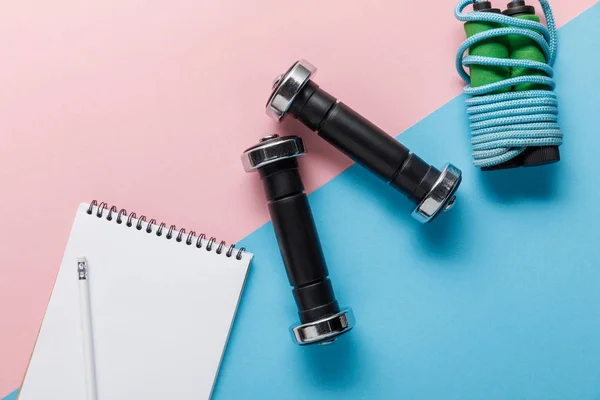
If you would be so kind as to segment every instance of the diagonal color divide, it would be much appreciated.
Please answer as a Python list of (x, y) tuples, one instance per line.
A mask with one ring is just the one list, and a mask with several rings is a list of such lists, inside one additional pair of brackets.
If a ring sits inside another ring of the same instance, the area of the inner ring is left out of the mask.
[[(215, 398), (232, 398), (276, 392), (287, 398), (303, 395), (389, 396), (392, 389), (412, 397), (434, 397), (443, 388), (449, 399), (457, 396), (465, 386), (480, 394), (491, 387), (490, 375), (503, 380), (507, 390), (520, 386), (529, 399), (549, 388), (563, 395), (565, 388), (547, 366), (555, 366), (543, 357), (549, 353), (573, 371), (563, 371), (584, 398), (595, 389), (589, 375), (598, 369), (591, 358), (599, 353), (584, 333), (560, 344), (560, 334), (570, 333), (569, 327), (597, 334), (583, 300), (596, 300), (585, 282), (598, 281), (583, 258), (577, 274), (570, 274), (544, 255), (534, 258), (511, 238), (510, 228), (519, 227), (526, 214), (546, 216), (538, 211), (548, 188), (520, 182), (510, 175), (496, 182), (486, 182), (471, 168), (463, 99), (459, 97), (411, 129), (403, 139), (435, 165), (451, 159), (465, 169), (465, 183), (457, 209), (434, 225), (420, 228), (408, 216), (408, 203), (354, 166), (310, 196), (340, 299), (355, 308), (359, 319), (356, 331), (331, 348), (299, 349), (292, 346), (285, 332), (295, 313), (269, 224), (258, 229), (243, 241), (257, 256), (215, 392)], [(92, 26), (109, 20), (122, 31), (99, 30), (86, 40), (97, 45), (93, 68), (80, 59), (69, 58), (71, 48), (50, 46), (75, 69), (63, 71), (64, 65), (50, 62), (56, 54), (40, 52), (30, 56), (47, 60), (48, 69), (26, 86), (9, 86), (0, 99), (4, 126), (13, 134), (1, 151), (31, 155), (27, 160), (2, 168), (8, 186), (21, 190), (4, 194), (0, 204), (19, 218), (9, 219), (1, 243), (14, 243), (14, 237), (28, 238), (33, 227), (40, 232), (35, 258), (59, 262), (75, 205), (82, 199), (97, 197), (137, 210), (159, 210), (157, 217), (188, 227), (199, 226), (216, 235), (240, 237), (265, 221), (264, 204), (252, 178), (245, 177), (236, 163), (243, 146), (268, 129), (260, 107), (234, 117), (228, 127), (215, 126), (210, 136), (204, 135), (206, 114), (214, 112), (204, 93), (188, 90), (170, 91), (165, 88), (209, 87), (208, 93), (219, 93), (220, 76), (207, 82), (202, 70), (228, 60), (193, 58), (191, 65), (199, 70), (179, 70), (189, 54), (197, 53), (196, 43), (176, 41), (194, 21), (183, 21), (181, 31), (150, 31), (147, 38), (126, 30), (135, 9), (128, 3), (116, 11), (95, 9)], [(381, 21), (380, 46), (372, 46), (373, 77), (395, 68), (389, 80), (371, 85), (372, 79), (356, 80), (357, 65), (340, 72), (340, 62), (351, 50), (333, 38), (318, 49), (293, 34), (281, 52), (251, 47), (261, 43), (260, 36), (247, 43), (230, 31), (224, 38), (282, 58), (251, 61), (284, 69), (299, 49), (321, 67), (320, 82), (391, 131), (400, 132), (461, 90), (450, 63), (462, 32), (451, 14), (453, 3), (430, 17), (455, 35), (435, 38), (443, 44), (435, 57), (419, 59), (423, 67), (402, 73), (403, 65), (417, 67), (403, 55), (401, 25), (418, 32), (419, 27), (390, 15)], [(6, 393), (20, 383), (55, 272), (54, 265), (29, 259), (31, 241), (21, 240), (7, 253), (1, 254), (0, 325), (0, 393)], [(593, 73), (595, 52), (591, 38), (598, 37), (599, 6), (593, 7), (560, 32), (561, 46), (557, 68), (562, 124), (567, 136), (564, 162), (555, 168), (562, 184), (578, 178), (571, 168), (588, 159), (595, 141), (575, 142), (589, 133), (596, 114), (588, 110), (593, 100)], [(364, 48), (375, 39), (366, 31), (385, 10), (383, 2), (360, 12), (345, 3), (344, 16), (359, 37), (354, 45)], [(323, 165), (330, 151), (309, 138), (316, 155), (308, 167), (313, 189), (337, 174), (347, 164)], [(182, 2), (168, 10), (150, 7), (146, 23), (166, 29), (192, 3)], [(565, 221), (553, 215), (561, 215), (563, 198), (550, 190), (552, 221), (574, 229), (582, 227), (579, 213)], [(584, 239), (580, 247), (546, 238), (555, 250), (551, 258), (563, 261), (566, 251), (584, 256), (592, 251)], [(243, 104), (263, 104), (262, 79), (268, 84), (274, 71), (262, 71), (255, 65), (258, 84)], [(554, 7), (563, 22), (594, 2), (564, 2)], [(122, 101), (101, 91), (92, 97), (88, 82), (93, 74), (111, 91), (120, 86)], [(57, 142), (90, 149), (88, 159), (63, 156)], [(156, 43), (169, 47), (174, 62), (156, 70)], [(480, 247), (497, 257), (474, 267), (483, 251), (473, 242), (486, 232), (495, 240)], [(137, 81), (120, 62), (149, 62)], [(126, 38), (121, 61), (102, 42), (113, 43), (123, 34)], [(77, 18), (58, 29), (67, 43), (78, 44), (67, 36), (78, 30)], [(10, 23), (0, 25), (6, 34), (24, 21), (9, 11)], [(223, 215), (232, 208), (230, 220), (189, 220), (208, 214)], [(527, 199), (504, 198), (503, 192), (529, 191)], [(222, 160), (213, 160), (203, 150), (225, 149)], [(39, 37), (20, 37), (18, 43), (40, 46)], [(29, 108), (42, 110), (30, 118), (22, 118), (26, 100)], [(12, 68), (28, 60), (19, 57), (1, 76), (11, 77)], [(323, 20), (313, 18), (318, 34), (327, 32)], [(154, 80), (153, 93), (143, 93), (141, 83)], [(249, 26), (248, 32), (266, 36), (267, 28)], [(123, 146), (91, 146), (101, 139)], [(220, 133), (234, 131), (241, 136), (238, 150), (234, 137)], [(62, 72), (78, 85), (65, 88)], [(85, 124), (86, 119), (106, 121), (95, 128)], [(216, 98), (218, 106), (226, 111), (229, 99)], [(273, 310), (267, 319), (256, 314), (263, 308)], [(88, 11), (74, 4), (72, 13), (84, 15)], [(223, 9), (204, 9), (211, 16), (220, 16)], [(372, 102), (373, 92), (391, 101)], [(235, 21), (243, 10), (232, 10), (228, 17)], [(427, 80), (431, 64), (440, 74)], [(141, 55), (126, 55), (131, 47), (140, 48)], [(571, 365), (574, 356), (582, 357), (581, 367)], [(546, 274), (541, 263), (547, 261), (553, 274)], [(383, 324), (382, 310), (388, 312), (390, 324)], [(52, 94), (67, 91), (62, 103)], [(42, 180), (58, 182), (59, 192), (54, 185), (42, 185)], [(175, 143), (188, 142), (189, 154)], [(555, 332), (538, 337), (549, 325)], [(183, 203), (169, 211), (175, 197)], [(152, 132), (173, 132), (169, 139)], [(492, 216), (509, 209), (506, 213), (497, 222)], [(34, 269), (40, 281), (27, 279)], [(429, 87), (439, 80), (442, 92)], [(534, 172), (524, 172), (522, 176), (538, 179)], [(106, 76), (120, 76), (118, 82), (107, 81)], [(32, 134), (44, 126), (46, 135)], [(238, 202), (219, 209), (234, 197)], [(24, 221), (37, 221), (35, 226), (22, 225)], [(529, 305), (527, 310), (518, 310), (521, 302)], [(157, 187), (156, 182), (169, 182), (167, 187)], [(530, 372), (535, 379), (520, 381)], [(376, 54), (378, 48), (386, 48), (386, 54)], [(219, 46), (207, 48), (218, 55)], [(481, 223), (492, 217), (493, 226)], [(42, 30), (55, 27), (47, 21)], [(254, 326), (262, 326), (259, 338)], [(163, 120), (152, 115), (160, 110)], [(517, 329), (522, 319), (530, 322)], [(395, 336), (384, 330), (392, 326)], [(49, 199), (40, 207), (39, 198)], [(344, 86), (351, 80), (357, 87)], [(239, 215), (253, 215), (246, 221)], [(562, 326), (551, 325), (558, 318)]]

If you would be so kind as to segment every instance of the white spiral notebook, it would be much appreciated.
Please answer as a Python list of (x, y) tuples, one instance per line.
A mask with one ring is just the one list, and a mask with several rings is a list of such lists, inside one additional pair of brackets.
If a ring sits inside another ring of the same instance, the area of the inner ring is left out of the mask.
[(58, 275), (18, 399), (23, 400), (59, 399), (64, 400), (82, 400), (87, 399), (82, 320), (78, 284), (77, 257), (86, 257), (89, 269), (88, 276), (97, 398), (101, 400), (136, 399), (152, 400), (177, 399), (208, 399), (211, 394), (253, 254), (202, 235), (169, 226), (113, 207), (93, 202), (79, 206)]

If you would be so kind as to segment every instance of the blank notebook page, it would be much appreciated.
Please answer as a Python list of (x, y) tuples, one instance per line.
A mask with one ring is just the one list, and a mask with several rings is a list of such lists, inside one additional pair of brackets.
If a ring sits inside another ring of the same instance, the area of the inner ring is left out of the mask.
[(98, 399), (205, 399), (210, 397), (252, 256), (236, 249), (228, 254), (229, 246), (224, 246), (217, 255), (218, 241), (207, 251), (208, 240), (201, 240), (202, 248), (196, 248), (197, 238), (183, 234), (177, 242), (178, 230), (173, 231), (172, 239), (167, 239), (168, 228), (164, 228), (160, 237), (156, 233), (158, 227), (155, 223), (148, 234), (146, 222), (141, 223), (141, 230), (136, 229), (137, 219), (132, 220), (133, 226), (128, 227), (124, 216), (121, 224), (116, 223), (117, 212), (108, 220), (108, 210), (102, 209), (102, 217), (97, 216), (98, 207), (94, 207), (92, 215), (87, 213), (89, 205), (81, 204), (78, 210), (59, 272), (20, 394), (19, 400), (59, 399), (64, 400), (82, 400), (86, 398), (86, 391), (77, 269), (77, 258), (83, 255), (87, 258)]

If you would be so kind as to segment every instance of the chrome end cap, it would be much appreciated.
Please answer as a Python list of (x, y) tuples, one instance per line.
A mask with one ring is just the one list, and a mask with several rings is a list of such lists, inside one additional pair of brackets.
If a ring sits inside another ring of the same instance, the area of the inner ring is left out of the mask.
[(280, 137), (277, 135), (271, 135), (263, 138), (259, 144), (249, 148), (243, 152), (241, 159), (245, 172), (251, 172), (266, 165), (283, 159), (296, 157), (305, 154), (305, 148), (302, 139), (296, 136), (288, 136)]
[(266, 106), (266, 114), (277, 121), (281, 120), (290, 107), (293, 101), (298, 94), (311, 77), (318, 70), (306, 60), (299, 60), (283, 75), (278, 76), (273, 83), (273, 89)]
[(461, 182), (462, 178), (462, 171), (450, 163), (448, 163), (442, 171), (438, 179), (430, 191), (421, 201), (412, 213), (413, 218), (424, 224), (432, 220), (442, 211), (447, 211), (451, 209), (456, 200), (455, 193)]
[(328, 317), (309, 323), (292, 326), (290, 329), (294, 342), (299, 345), (322, 344), (324, 345), (333, 343), (337, 337), (351, 330), (355, 324), (355, 319), (354, 314), (351, 308), (345, 308), (338, 313)]

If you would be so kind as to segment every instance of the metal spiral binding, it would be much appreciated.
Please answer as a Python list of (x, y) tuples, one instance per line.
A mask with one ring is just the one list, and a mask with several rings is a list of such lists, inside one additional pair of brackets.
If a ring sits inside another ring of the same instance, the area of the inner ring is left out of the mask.
[[(145, 232), (149, 234), (153, 233), (161, 237), (167, 226), (165, 223), (158, 224), (155, 219), (150, 219), (147, 223), (145, 214), (140, 216), (134, 226), (133, 220), (137, 218), (134, 212), (128, 214), (124, 208), (119, 210), (114, 206), (109, 207), (107, 203), (103, 202), (99, 204), (96, 200), (92, 200), (86, 214), (93, 215), (99, 218), (103, 218), (106, 211), (106, 220), (112, 221), (114, 218), (117, 224), (123, 224), (128, 227), (133, 227), (140, 231), (143, 229), (143, 224), (146, 224)], [(187, 231), (183, 228), (177, 230), (176, 225), (170, 225), (165, 236), (168, 239), (172, 239), (174, 235), (177, 242), (183, 242), (187, 245), (194, 245), (198, 248), (203, 248), (202, 240), (206, 240), (206, 235), (203, 233), (197, 236), (195, 231), (190, 231), (184, 240), (184, 236)], [(218, 240), (214, 237), (210, 237), (205, 247), (207, 251), (211, 251)], [(227, 246), (225, 241), (220, 241), (215, 250), (216, 254), (222, 254), (225, 246)], [(225, 253), (226, 257), (231, 257), (235, 250), (235, 244), (231, 244)], [(242, 247), (237, 250), (235, 258), (240, 261), (246, 248)], [(153, 232), (153, 226), (159, 225), (157, 229)], [(98, 208), (94, 214), (94, 207)], [(196, 239), (194, 244), (194, 237)], [(125, 221), (124, 217), (127, 217)]]

